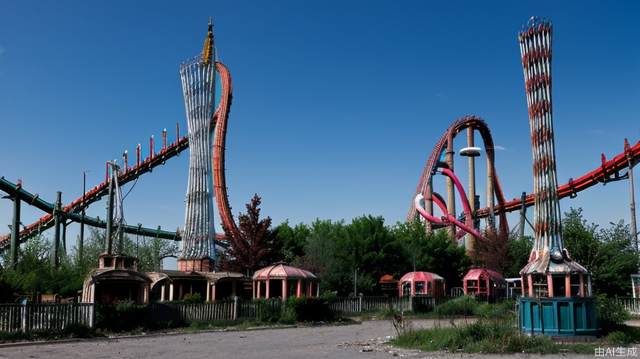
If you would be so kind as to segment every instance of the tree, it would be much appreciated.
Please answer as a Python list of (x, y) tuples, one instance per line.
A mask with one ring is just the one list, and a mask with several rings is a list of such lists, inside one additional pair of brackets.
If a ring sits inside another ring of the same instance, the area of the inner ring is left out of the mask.
[(295, 227), (291, 227), (287, 220), (276, 227), (271, 231), (273, 247), (269, 256), (270, 262), (275, 262), (282, 261), (288, 263), (292, 263), (296, 258), (304, 256), (304, 249), (307, 239), (311, 233), (310, 227), (302, 223), (297, 224)]
[(413, 267), (418, 271), (428, 271), (436, 273), (445, 278), (448, 288), (460, 286), (462, 278), (469, 268), (471, 263), (470, 258), (465, 254), (465, 249), (459, 246), (453, 239), (449, 237), (445, 229), (426, 234), (423, 225), (417, 221), (407, 223), (398, 223), (393, 229), (394, 236), (402, 243), (408, 254), (408, 259), (410, 259), (410, 266), (407, 267), (406, 271), (413, 271)]
[(247, 213), (240, 213), (238, 217), (239, 225), (239, 232), (237, 238), (234, 238), (227, 232), (227, 238), (233, 238), (227, 257), (231, 266), (249, 274), (253, 273), (258, 268), (267, 264), (266, 260), (271, 249), (273, 237), (270, 235), (271, 217), (260, 219), (260, 211), (261, 198), (256, 194), (246, 206)]
[(471, 253), (471, 257), (475, 266), (491, 269), (503, 273), (507, 267), (511, 264), (511, 259), (509, 255), (508, 239), (500, 235), (494, 230), (489, 229), (484, 232), (484, 238), (475, 240), (475, 244)]
[(591, 272), (594, 292), (610, 295), (630, 295), (631, 289), (630, 275), (638, 271), (639, 258), (632, 245), (629, 227), (621, 221), (617, 223), (610, 223), (609, 228), (601, 229), (595, 224), (588, 224), (583, 217), (582, 210), (571, 208), (565, 215), (563, 223), (563, 237), (564, 243), (571, 257)]

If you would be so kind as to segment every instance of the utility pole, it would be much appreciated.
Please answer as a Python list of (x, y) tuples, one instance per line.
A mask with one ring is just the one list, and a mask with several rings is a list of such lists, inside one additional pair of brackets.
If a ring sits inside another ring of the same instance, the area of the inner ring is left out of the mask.
[(633, 242), (637, 253), (640, 249), (638, 245), (638, 238), (636, 218), (635, 203), (635, 191), (633, 171), (634, 164), (630, 152), (630, 147), (627, 139), (625, 139), (624, 144), (624, 148), (626, 155), (628, 163), (628, 172), (630, 188), (630, 197), (631, 231), (632, 238)]
[(82, 208), (81, 214), (80, 233), (78, 248), (78, 260), (81, 264), (83, 262), (84, 242), (84, 231), (85, 209), (85, 204), (86, 182), (86, 171), (83, 171), (83, 186), (81, 206)]
[(525, 203), (526, 199), (526, 192), (522, 192), (521, 197), (520, 219), (519, 235), (519, 239), (522, 240), (524, 237), (524, 233), (526, 217), (526, 207)]
[(53, 212), (55, 232), (54, 237), (51, 256), (51, 266), (57, 269), (59, 265), (59, 257), (60, 235), (60, 228), (62, 217), (61, 219), (62, 202), (61, 198), (62, 194), (59, 190), (56, 194), (56, 201)]

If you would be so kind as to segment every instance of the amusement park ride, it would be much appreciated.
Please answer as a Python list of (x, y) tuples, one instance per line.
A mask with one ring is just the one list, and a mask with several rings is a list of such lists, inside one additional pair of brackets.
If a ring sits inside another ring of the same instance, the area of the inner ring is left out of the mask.
[[(560, 186), (557, 181), (551, 94), (551, 51), (552, 27), (550, 22), (533, 18), (519, 36), (528, 108), (533, 160), (534, 192), (509, 201), (505, 197), (495, 166), (495, 149), (489, 126), (478, 116), (466, 116), (454, 122), (439, 140), (428, 158), (412, 200), (407, 219), (423, 218), (426, 230), (446, 228), (452, 236), (463, 241), (468, 251), (473, 251), (474, 242), (485, 240), (485, 232), (494, 232), (505, 241), (509, 231), (506, 214), (517, 210), (521, 212), (520, 234), (523, 234), (526, 207), (535, 206), (534, 224), (535, 242), (527, 264), (521, 271), (523, 294), (520, 304), (521, 323), (523, 330), (561, 334), (592, 334), (596, 329), (588, 270), (573, 260), (563, 246), (559, 200), (566, 197), (575, 197), (577, 193), (598, 184), (628, 178), (631, 185), (632, 234), (637, 242), (633, 193), (633, 167), (640, 159), (640, 141), (631, 147), (625, 138), (623, 152), (608, 160), (602, 154), (600, 166), (591, 171)], [(55, 227), (52, 264), (57, 265), (61, 240), (64, 245), (67, 223), (76, 222), (107, 229), (106, 257), (101, 258), (101, 266), (117, 268), (119, 257), (126, 268), (128, 259), (113, 251), (111, 243), (114, 237), (129, 233), (183, 242), (182, 254), (178, 261), (178, 269), (183, 272), (211, 272), (215, 269), (216, 246), (226, 246), (237, 238), (239, 233), (229, 205), (225, 180), (225, 139), (232, 97), (231, 76), (225, 65), (216, 61), (213, 28), (210, 21), (202, 53), (197, 57), (182, 64), (180, 69), (188, 128), (188, 135), (180, 137), (180, 128), (176, 124), (176, 140), (167, 144), (167, 130), (162, 131), (162, 148), (156, 153), (153, 135), (149, 142), (149, 154), (143, 160), (141, 146), (137, 146), (135, 163), (130, 166), (127, 151), (123, 155), (122, 164), (107, 162), (105, 180), (67, 205), (63, 205), (59, 191), (55, 203), (48, 202), (24, 189), (21, 182), (13, 183), (0, 177), (0, 191), (7, 193), (14, 203), (12, 233), (0, 237), (0, 251), (10, 249), (10, 263), (15, 266), (18, 245), (50, 227)], [(128, 225), (124, 223), (117, 187), (135, 180), (184, 151), (189, 146), (189, 171), (184, 230), (175, 232)], [(482, 151), (475, 142), (476, 130), (480, 135), (485, 149), (487, 181), (485, 207), (480, 208), (480, 200), (476, 193), (476, 159)], [(468, 160), (468, 192), (457, 176), (454, 167), (454, 138), (462, 133), (466, 135), (466, 146), (458, 152)], [(21, 201), (47, 213), (37, 221), (19, 230)], [(108, 213), (106, 221), (84, 215), (84, 210), (104, 196), (108, 198)], [(447, 199), (433, 191), (433, 182), (437, 175), (445, 176)], [(217, 205), (225, 235), (215, 233), (213, 213), (214, 199)], [(221, 82), (220, 101), (214, 111), (217, 76)], [(456, 216), (456, 190), (463, 207), (463, 216)], [(479, 229), (482, 217), (488, 221), (486, 231)], [(581, 322), (576, 324), (573, 313), (582, 313)], [(443, 215), (434, 215), (434, 204), (440, 209)], [(500, 219), (496, 228), (496, 215)]]

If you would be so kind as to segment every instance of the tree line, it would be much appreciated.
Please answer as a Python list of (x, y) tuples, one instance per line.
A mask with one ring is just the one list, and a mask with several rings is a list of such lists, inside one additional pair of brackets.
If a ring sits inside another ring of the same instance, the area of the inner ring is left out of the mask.
[[(473, 266), (487, 267), (501, 272), (507, 277), (518, 277), (520, 269), (526, 264), (533, 244), (532, 237), (517, 238), (513, 235), (506, 239), (488, 232), (486, 241), (477, 242), (475, 250), (470, 256), (442, 229), (427, 234), (420, 222), (399, 222), (389, 226), (381, 216), (363, 215), (349, 222), (317, 219), (309, 224), (301, 223), (293, 225), (287, 221), (272, 227), (270, 217), (261, 218), (260, 209), (261, 199), (256, 195), (246, 206), (246, 212), (238, 215), (239, 234), (227, 250), (219, 253), (219, 269), (237, 271), (250, 275), (257, 269), (275, 263), (282, 262), (309, 270), (320, 278), (322, 290), (334, 292), (340, 295), (358, 294), (373, 295), (381, 293), (377, 281), (387, 273), (398, 279), (405, 273), (416, 270), (434, 272), (445, 278), (448, 288), (459, 286), (466, 271)], [(594, 292), (612, 295), (628, 296), (631, 292), (630, 275), (638, 271), (638, 255), (632, 243), (629, 227), (621, 221), (602, 228), (585, 220), (581, 209), (571, 209), (564, 215), (563, 226), (564, 243), (572, 258), (591, 271)], [(49, 241), (44, 236), (32, 239), (20, 248), (18, 266), (14, 269), (0, 267), (0, 302), (12, 301), (18, 296), (31, 296), (41, 293), (57, 293), (63, 296), (74, 296), (81, 288), (85, 277), (97, 264), (97, 258), (104, 250), (104, 230), (91, 229), (85, 245), (84, 257), (79, 259), (75, 247), (56, 270), (49, 265)], [(179, 255), (179, 247), (173, 242), (153, 238), (133, 239), (125, 236), (123, 253), (139, 257), (139, 271), (156, 271), (160, 269), (163, 257)], [(6, 255), (2, 263), (8, 263)]]

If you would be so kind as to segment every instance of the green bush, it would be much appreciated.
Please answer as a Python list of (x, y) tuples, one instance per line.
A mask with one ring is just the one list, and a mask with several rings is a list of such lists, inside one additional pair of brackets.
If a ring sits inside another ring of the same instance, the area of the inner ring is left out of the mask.
[(202, 303), (203, 301), (201, 297), (200, 293), (188, 293), (184, 295), (182, 302), (186, 303), (187, 304), (193, 304)]
[(307, 322), (330, 321), (334, 320), (336, 316), (334, 311), (330, 307), (328, 299), (321, 297), (317, 298), (305, 297), (289, 297), (286, 302), (285, 309), (291, 309), (295, 315), (295, 321)]
[(282, 308), (282, 304), (280, 299), (275, 298), (273, 299), (258, 299), (254, 300), (255, 308), (255, 321), (259, 323), (274, 323), (279, 321), (281, 317)]
[(627, 345), (640, 342), (640, 328), (622, 325), (616, 330), (609, 333), (606, 337), (606, 341), (611, 344), (616, 345)]
[(96, 305), (96, 327), (103, 330), (117, 332), (124, 331), (128, 331), (139, 328), (144, 328), (149, 322), (148, 307), (145, 305), (140, 305), (129, 302), (122, 302), (115, 305)]
[(439, 316), (466, 316), (474, 314), (478, 305), (474, 297), (467, 296), (463, 296), (448, 301), (440, 305), (435, 308), (435, 313)]
[(625, 321), (630, 319), (630, 315), (624, 307), (619, 302), (612, 298), (610, 298), (603, 294), (597, 296), (596, 300), (598, 316), (598, 323), (605, 333), (616, 330), (623, 325)]

